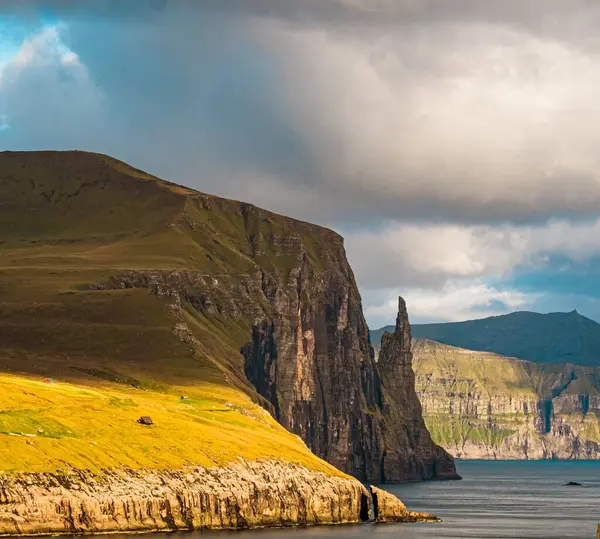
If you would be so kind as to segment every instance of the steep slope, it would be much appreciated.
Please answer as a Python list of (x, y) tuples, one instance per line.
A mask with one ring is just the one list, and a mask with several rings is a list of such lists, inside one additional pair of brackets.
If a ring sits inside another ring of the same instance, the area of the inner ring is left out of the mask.
[(462, 458), (510, 459), (600, 459), (600, 368), (583, 367), (570, 364), (541, 365), (488, 353), (462, 349), (426, 340), (414, 340), (413, 349), (417, 393), (422, 404), (426, 423), (434, 440), (455, 456)]
[(570, 363), (587, 366), (600, 366), (600, 324), (573, 311), (568, 313), (541, 314), (530, 312), (516, 312), (511, 314), (455, 323), (414, 325), (413, 331), (415, 338), (424, 338), (467, 349), (491, 352), (538, 363)]
[[(384, 404), (386, 394), (370, 348), (358, 290), (345, 255), (342, 238), (329, 230), (268, 212), (247, 204), (203, 194), (153, 177), (106, 156), (77, 152), (0, 153), (0, 370), (17, 398), (5, 397), (0, 417), (3, 469), (47, 472), (88, 461), (97, 470), (118, 466), (150, 469), (225, 464), (240, 456), (252, 459), (282, 458), (311, 470), (338, 473), (308, 452), (302, 442), (275, 423), (256, 403), (268, 409), (286, 429), (298, 435), (313, 452), (347, 473), (364, 480), (383, 481), (382, 462), (390, 444), (392, 430), (404, 427), (391, 423)], [(398, 460), (398, 479), (438, 477), (436, 466), (406, 471), (406, 464)], [(157, 423), (148, 431), (134, 422), (137, 416), (151, 414)], [(410, 437), (407, 446), (393, 448), (400, 455), (419, 454)], [(448, 461), (443, 474), (453, 474), (453, 462)], [(36, 440), (7, 434), (36, 435)], [(56, 384), (39, 383), (48, 376)]]

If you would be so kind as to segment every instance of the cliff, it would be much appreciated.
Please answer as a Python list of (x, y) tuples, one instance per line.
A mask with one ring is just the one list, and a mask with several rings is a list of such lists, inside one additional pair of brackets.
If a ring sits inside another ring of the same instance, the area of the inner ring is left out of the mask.
[(217, 529), (243, 529), (261, 527), (355, 523), (371, 519), (380, 522), (436, 521), (436, 517), (428, 514), (411, 512), (394, 496), (378, 489), (373, 499), (379, 500), (378, 506), (372, 503), (370, 493), (356, 480), (334, 477), (301, 467), (272, 461), (250, 463), (244, 462), (218, 468), (194, 467), (179, 471), (151, 470), (116, 470), (102, 475), (79, 471), (68, 474), (30, 473), (0, 478), (0, 535), (66, 534)]
[(411, 329), (404, 300), (399, 297), (399, 308), (394, 333), (383, 333), (378, 364), (385, 391), (384, 398), (384, 412), (388, 445), (382, 463), (382, 473), (388, 481), (402, 481), (422, 477), (433, 477), (453, 479), (458, 478), (452, 457), (444, 450), (434, 443), (424, 423), (421, 406), (415, 388), (415, 377), (412, 366)]
[(426, 423), (434, 440), (456, 457), (480, 459), (600, 459), (600, 369), (566, 364), (541, 365), (487, 353), (461, 349), (425, 340), (416, 340), (413, 347), (417, 392), (422, 405)]
[[(345, 255), (342, 238), (330, 230), (268, 212), (248, 204), (207, 195), (161, 180), (106, 156), (77, 152), (0, 152), (0, 430), (2, 474), (57, 473), (63, 470), (89, 470), (100, 475), (114, 470), (179, 470), (191, 467), (227, 467), (241, 456), (250, 462), (275, 459), (334, 477), (348, 477), (313, 455), (310, 450), (344, 472), (368, 481), (440, 477), (436, 467), (405, 468), (419, 450), (410, 436), (399, 438), (404, 446), (395, 445), (396, 464), (381, 465), (396, 439), (391, 433), (404, 428), (388, 414), (386, 391), (372, 353), (357, 286)], [(151, 428), (135, 422), (143, 414), (155, 420)]]

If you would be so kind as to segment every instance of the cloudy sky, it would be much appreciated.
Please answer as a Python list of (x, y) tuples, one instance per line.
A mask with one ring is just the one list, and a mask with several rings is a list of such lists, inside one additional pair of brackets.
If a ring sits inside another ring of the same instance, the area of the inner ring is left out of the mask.
[(163, 0), (0, 1), (0, 147), (7, 149), (84, 149), (110, 154), (155, 174), (208, 192), (253, 202), (265, 208), (332, 227), (344, 235), (371, 328), (393, 321), (398, 293), (406, 298), (413, 322), (459, 320), (519, 310), (577, 311), (600, 321), (600, 33), (600, 3), (590, 0)]

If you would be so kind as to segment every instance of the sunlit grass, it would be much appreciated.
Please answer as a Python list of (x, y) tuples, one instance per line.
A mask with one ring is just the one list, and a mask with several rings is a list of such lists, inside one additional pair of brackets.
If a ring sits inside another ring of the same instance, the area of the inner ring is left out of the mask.
[[(249, 460), (270, 458), (286, 460), (331, 473), (336, 473), (333, 468), (313, 456), (299, 439), (281, 428), (265, 410), (252, 403), (245, 394), (230, 388), (205, 384), (185, 388), (189, 398), (183, 401), (174, 389), (166, 394), (120, 387), (99, 383), (95, 386), (86, 384), (76, 385), (59, 380), (49, 383), (30, 377), (1, 374), (0, 379), (0, 460), (3, 471), (52, 471), (70, 466), (94, 471), (117, 466), (159, 468), (178, 468), (189, 465), (224, 465), (241, 457)], [(142, 415), (150, 415), (155, 425), (145, 427), (135, 421)]]

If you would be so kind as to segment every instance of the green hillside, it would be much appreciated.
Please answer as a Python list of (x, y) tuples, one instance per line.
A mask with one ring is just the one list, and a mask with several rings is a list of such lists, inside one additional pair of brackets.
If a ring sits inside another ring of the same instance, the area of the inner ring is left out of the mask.
[[(116, 466), (139, 467), (178, 467), (188, 464), (221, 464), (239, 458), (283, 458), (334, 474), (341, 473), (311, 454), (299, 438), (287, 432), (258, 404), (261, 400), (245, 379), (240, 349), (249, 339), (254, 311), (242, 312), (236, 317), (226, 316), (223, 309), (240, 277), (273, 270), (285, 276), (297, 260), (277, 245), (301, 242), (313, 267), (323, 265), (324, 229), (265, 212), (250, 205), (205, 195), (158, 179), (105, 156), (80, 152), (5, 152), (0, 154), (0, 464), (4, 471), (47, 471), (71, 466), (94, 469)], [(146, 427), (135, 422), (142, 415), (150, 415), (156, 424)], [(209, 290), (218, 303), (207, 305), (203, 290)], [(172, 296), (173, 286), (186, 296), (185, 303)], [(192, 308), (195, 301), (205, 309)]]
[[(568, 313), (558, 313), (542, 314), (530, 312), (518, 312), (476, 320), (452, 323), (426, 324), (412, 324), (412, 331), (415, 338), (427, 339), (466, 349), (490, 352), (509, 357), (513, 357), (537, 363), (570, 363), (586, 366), (600, 366), (600, 324), (573, 311)], [(371, 342), (379, 344), (383, 331), (389, 331), (390, 326), (371, 332)]]
[(467, 350), (426, 340), (416, 339), (413, 344), (413, 366), (416, 376), (416, 386), (427, 426), (436, 442), (456, 456), (466, 458), (532, 459), (547, 458), (600, 458), (600, 368), (586, 367), (569, 364), (538, 364), (485, 352)]

